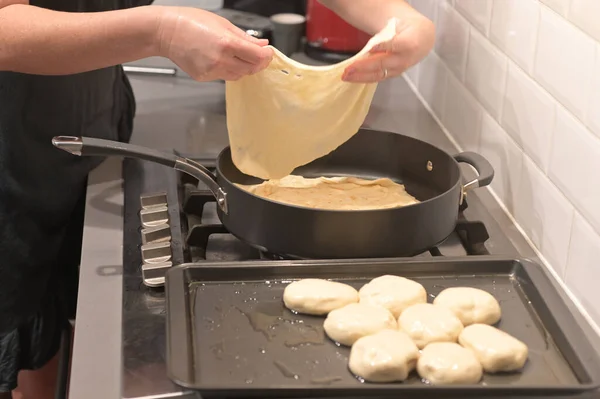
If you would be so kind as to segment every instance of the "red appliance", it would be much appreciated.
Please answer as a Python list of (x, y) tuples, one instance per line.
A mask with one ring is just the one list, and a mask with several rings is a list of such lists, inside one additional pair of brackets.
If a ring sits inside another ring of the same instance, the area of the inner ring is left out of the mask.
[(343, 55), (352, 55), (360, 51), (367, 43), (371, 36), (347, 23), (333, 12), (323, 5), (317, 0), (307, 0), (306, 26), (307, 54), (310, 50), (325, 53)]

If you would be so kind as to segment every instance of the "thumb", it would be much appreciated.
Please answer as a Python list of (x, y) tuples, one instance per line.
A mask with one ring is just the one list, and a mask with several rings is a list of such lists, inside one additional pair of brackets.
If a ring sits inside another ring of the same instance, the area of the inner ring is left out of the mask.
[(398, 38), (400, 31), (400, 22), (397, 18), (393, 18), (388, 21), (386, 26), (377, 34), (372, 38), (376, 43), (369, 52), (394, 52), (398, 47)]

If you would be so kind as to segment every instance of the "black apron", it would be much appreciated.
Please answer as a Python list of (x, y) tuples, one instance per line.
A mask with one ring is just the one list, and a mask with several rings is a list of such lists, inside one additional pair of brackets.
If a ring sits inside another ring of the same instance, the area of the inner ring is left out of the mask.
[[(113, 140), (128, 141), (131, 135), (135, 104), (131, 87), (121, 67), (119, 66), (68, 76), (38, 76), (0, 71), (0, 336), (23, 326), (34, 317), (39, 317), (45, 304), (65, 301), (57, 300), (57, 296), (76, 295), (77, 270), (80, 258), (84, 202), (88, 173), (102, 162), (100, 158), (75, 157), (53, 147), (51, 138), (58, 135), (86, 136)], [(89, 12), (115, 10), (142, 5), (134, 0), (31, 0), (32, 5), (55, 10), (74, 12)]]

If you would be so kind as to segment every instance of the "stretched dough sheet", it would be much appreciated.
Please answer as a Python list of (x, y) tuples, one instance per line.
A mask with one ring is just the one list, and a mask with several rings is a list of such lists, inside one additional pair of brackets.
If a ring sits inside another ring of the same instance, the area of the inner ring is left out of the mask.
[(326, 66), (309, 66), (292, 60), (274, 48), (274, 56), (269, 66), (259, 73), (226, 83), (226, 103), (228, 132), (233, 162), (242, 173), (264, 179), (280, 179), (290, 174), (294, 169), (330, 153), (353, 136), (359, 129), (367, 115), (378, 83), (365, 84), (344, 82), (341, 78), (347, 66), (366, 55), (375, 45), (392, 39), (395, 34), (396, 20), (392, 19), (383, 30), (372, 38), (362, 51), (353, 57), (338, 64)]
[(403, 185), (386, 178), (370, 180), (353, 177), (333, 177), (305, 178), (301, 176), (290, 175), (280, 179), (274, 179), (255, 185), (237, 185), (240, 187), (258, 196), (282, 203), (318, 209), (339, 210), (366, 210), (396, 208), (420, 202), (408, 193)]

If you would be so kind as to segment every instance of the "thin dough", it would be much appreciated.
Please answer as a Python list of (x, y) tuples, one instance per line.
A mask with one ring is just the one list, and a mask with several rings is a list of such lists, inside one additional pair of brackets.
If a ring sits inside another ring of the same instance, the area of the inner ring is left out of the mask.
[(284, 288), (283, 300), (286, 307), (291, 310), (299, 313), (315, 315), (324, 315), (335, 309), (340, 308), (348, 304), (358, 302), (358, 294), (356, 289), (346, 284), (338, 282), (320, 279), (303, 279), (291, 283)]
[(475, 384), (481, 380), (483, 372), (481, 364), (472, 351), (463, 347), (456, 343), (444, 342), (438, 342), (427, 345), (422, 351), (420, 357), (417, 363), (417, 371), (422, 378), (434, 385), (463, 384)]
[(473, 351), (483, 367), (484, 371), (491, 373), (515, 371), (521, 369), (524, 365), (528, 356), (528, 348), (524, 343), (507, 333), (487, 324), (473, 324), (464, 328), (459, 337), (459, 343), (463, 346)]
[(328, 337), (334, 341), (342, 345), (351, 346), (361, 337), (373, 334), (385, 329), (397, 329), (397, 323), (392, 314), (385, 308), (362, 304), (350, 304), (330, 312), (324, 322), (324, 330)]
[(434, 342), (456, 342), (463, 328), (461, 321), (448, 309), (427, 303), (421, 303), (409, 307), (403, 311), (398, 320), (399, 328), (410, 336), (418, 347), (421, 349)]
[(404, 332), (389, 330), (383, 330), (381, 332), (361, 338), (352, 346), (349, 359), (349, 369), (355, 375), (371, 382), (386, 382), (403, 381), (407, 379), (410, 372), (414, 369), (419, 356), (419, 350), (409, 337)]
[(427, 303), (427, 296), (425, 288), (420, 284), (412, 280), (397, 276), (389, 275), (385, 275), (373, 279), (359, 290), (359, 302), (384, 307), (391, 311), (395, 318), (398, 318), (403, 311), (410, 306), (419, 303)]
[(365, 84), (344, 82), (341, 78), (347, 66), (366, 55), (376, 44), (391, 40), (396, 34), (396, 19), (391, 19), (385, 28), (371, 39), (361, 52), (344, 62), (327, 66), (308, 66), (292, 60), (273, 47), (274, 56), (268, 67), (257, 74), (246, 76), (239, 80), (226, 82), (226, 104), (228, 132), (233, 162), (239, 170), (246, 174), (264, 179), (279, 179), (291, 174), (293, 170), (331, 152), (352, 137), (362, 125), (370, 107), (378, 83)]
[(469, 287), (452, 287), (444, 290), (432, 301), (435, 305), (444, 307), (449, 309), (460, 319), (464, 326), (480, 323), (493, 325), (501, 319), (501, 309), (497, 300), (489, 293), (480, 289)]
[(305, 178), (301, 176), (290, 175), (280, 179), (266, 181), (260, 184), (248, 186), (238, 185), (255, 195), (275, 201), (293, 205), (319, 209), (350, 210), (382, 209), (399, 207), (420, 202), (407, 193), (403, 185), (397, 183), (387, 178), (369, 180), (352, 177), (314, 178)]

